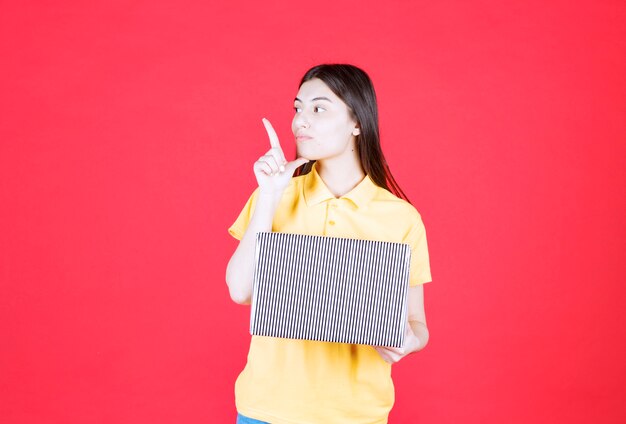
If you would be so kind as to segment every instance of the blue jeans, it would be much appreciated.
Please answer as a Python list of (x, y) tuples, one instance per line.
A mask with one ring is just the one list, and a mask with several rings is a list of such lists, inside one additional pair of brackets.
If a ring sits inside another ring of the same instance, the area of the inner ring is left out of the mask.
[(271, 424), (266, 422), (254, 419), (238, 414), (236, 424)]

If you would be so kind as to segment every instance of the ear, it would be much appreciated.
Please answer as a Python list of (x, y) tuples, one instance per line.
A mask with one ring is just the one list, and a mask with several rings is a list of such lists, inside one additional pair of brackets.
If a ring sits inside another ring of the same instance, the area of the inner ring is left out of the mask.
[(359, 128), (355, 128), (352, 133), (352, 135), (357, 136), (360, 134), (360, 130)]

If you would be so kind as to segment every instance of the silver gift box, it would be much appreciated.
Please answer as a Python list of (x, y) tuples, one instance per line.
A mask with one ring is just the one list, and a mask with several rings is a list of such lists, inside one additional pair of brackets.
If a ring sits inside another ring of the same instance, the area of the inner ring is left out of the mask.
[(407, 309), (407, 297), (411, 249), (409, 244), (380, 241), (274, 232), (261, 232), (256, 235), (254, 282), (250, 328), (251, 334), (261, 336), (395, 347), (402, 347), (404, 340)]

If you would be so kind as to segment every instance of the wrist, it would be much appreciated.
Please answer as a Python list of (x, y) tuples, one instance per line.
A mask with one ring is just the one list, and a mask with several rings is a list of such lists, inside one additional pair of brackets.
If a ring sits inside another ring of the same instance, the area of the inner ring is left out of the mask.
[(259, 189), (259, 192), (258, 197), (261, 198), (273, 200), (279, 200), (282, 196), (282, 191), (267, 190)]

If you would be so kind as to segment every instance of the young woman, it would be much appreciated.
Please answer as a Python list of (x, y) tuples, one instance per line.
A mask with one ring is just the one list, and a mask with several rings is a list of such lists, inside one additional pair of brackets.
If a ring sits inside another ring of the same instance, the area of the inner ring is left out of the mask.
[(385, 423), (394, 401), (394, 389), (391, 377), (391, 365), (408, 355), (424, 348), (429, 338), (423, 302), (423, 283), (431, 281), (426, 232), (420, 215), (395, 183), (380, 148), (376, 96), (369, 75), (353, 65), (332, 64), (313, 67), (302, 78), (294, 105), (295, 112), (292, 124), (297, 153), (294, 161), (286, 160), (277, 136), (268, 120), (262, 119), (270, 139), (270, 149), (254, 163), (253, 169), (258, 185), (228, 232), (240, 241), (227, 267), (226, 279), (232, 299), (239, 304), (250, 304), (252, 295), (255, 233), (271, 231), (409, 243), (411, 247), (410, 278), (408, 300), (408, 321), (403, 349), (395, 348), (252, 336), (247, 364), (237, 380), (235, 387), (238, 423), (305, 424)]

